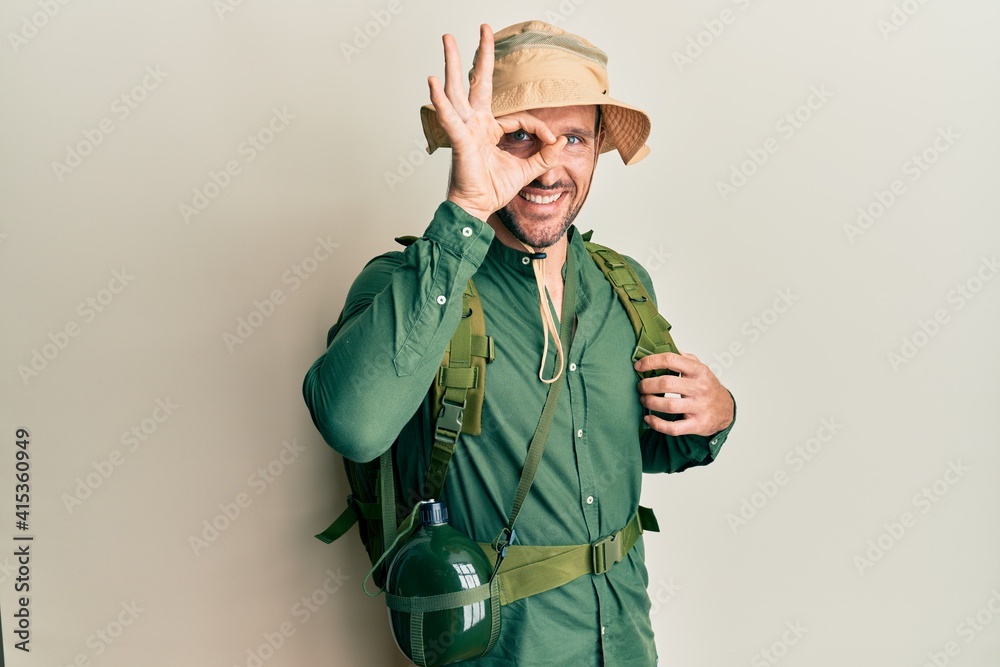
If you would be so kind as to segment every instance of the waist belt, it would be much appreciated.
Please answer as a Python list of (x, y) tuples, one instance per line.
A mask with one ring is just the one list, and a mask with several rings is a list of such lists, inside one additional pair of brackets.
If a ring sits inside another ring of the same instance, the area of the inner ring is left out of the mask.
[[(548, 546), (510, 545), (497, 576), (500, 588), (500, 601), (502, 605), (556, 588), (587, 574), (602, 575), (616, 563), (622, 561), (637, 542), (640, 534), (645, 531), (658, 532), (659, 528), (655, 515), (651, 509), (639, 505), (636, 515), (622, 529), (591, 544), (560, 546)], [(479, 546), (489, 558), (495, 559), (497, 554), (491, 543), (480, 541)]]

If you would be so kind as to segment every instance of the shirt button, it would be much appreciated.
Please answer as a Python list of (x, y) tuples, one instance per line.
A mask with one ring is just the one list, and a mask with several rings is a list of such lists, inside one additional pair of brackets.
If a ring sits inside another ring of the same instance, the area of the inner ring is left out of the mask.
[(604, 635), (606, 630), (605, 626), (602, 625), (601, 628), (601, 633), (602, 637)]
[(577, 367), (575, 363), (571, 363), (569, 366), (569, 370), (572, 371), (576, 371)]
[(526, 256), (522, 258), (522, 264), (527, 265), (530, 263), (530, 258)]
[(473, 231), (471, 227), (463, 227), (462, 232), (463, 236), (468, 237), (472, 235)]
[(589, 496), (586, 498), (586, 502), (588, 505), (593, 504), (594, 500), (594, 498), (593, 496)]
[(582, 429), (578, 429), (577, 433), (577, 437), (580, 438), (581, 438), (583, 434), (583, 430)]
[(445, 296), (443, 295), (439, 295), (436, 300), (439, 305), (443, 305), (445, 304), (447, 300)]

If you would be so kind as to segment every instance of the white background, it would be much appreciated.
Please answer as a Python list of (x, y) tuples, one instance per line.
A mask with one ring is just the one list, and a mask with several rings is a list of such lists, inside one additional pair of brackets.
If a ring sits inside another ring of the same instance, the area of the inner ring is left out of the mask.
[[(627, 169), (614, 153), (603, 156), (579, 226), (648, 267), (679, 346), (711, 363), (738, 400), (739, 421), (716, 464), (681, 475), (647, 477), (643, 499), (659, 512), (663, 531), (646, 539), (660, 665), (922, 666), (995, 667), (1000, 659), (1000, 580), (998, 437), (1000, 283), (991, 264), (1000, 252), (996, 159), (1000, 151), (997, 4), (983, 0), (800, 2), (789, 0), (661, 4), (570, 0), (485, 7), (461, 2), (341, 3), (247, 0), (229, 10), (220, 1), (8, 1), (1, 10), (0, 281), (3, 309), (0, 421), (0, 601), (6, 653), (10, 665), (253, 665), (262, 644), (267, 666), (402, 664), (389, 638), (383, 602), (360, 594), (366, 559), (355, 536), (329, 547), (311, 537), (340, 511), (347, 491), (340, 460), (315, 433), (300, 395), (301, 378), (322, 347), (354, 275), (399, 234), (420, 234), (445, 193), (449, 153), (424, 154), (417, 108), (427, 101), (426, 75), (444, 75), (440, 34), (457, 35), (467, 69), (481, 22), (502, 26), (536, 17), (585, 36), (610, 54), (611, 95), (650, 111), (652, 155)], [(13, 474), (17, 427), (31, 432), (31, 653), (14, 651), (15, 578)], [(284, 298), (239, 342), (227, 339), (275, 289)], [(231, 159), (240, 170), (220, 189), (208, 185)], [(233, 520), (218, 516), (241, 495), (250, 502)], [(268, 142), (252, 159), (243, 142), (260, 133)], [(322, 244), (336, 247), (327, 260), (303, 263)], [(276, 652), (264, 642), (283, 626), (289, 631)], [(862, 207), (880, 214), (852, 233)], [(793, 295), (782, 313), (773, 310), (778, 290)], [(816, 453), (796, 464), (794, 449), (811, 445)], [(207, 540), (205, 521), (228, 527)], [(324, 601), (305, 616), (302, 597)], [(935, 161), (914, 172), (913, 155)], [(792, 133), (780, 119), (800, 114)], [(314, 269), (295, 283), (295, 266)], [(256, 470), (280, 471), (263, 483)], [(741, 184), (723, 198), (722, 182)], [(134, 427), (146, 440), (122, 439)]]

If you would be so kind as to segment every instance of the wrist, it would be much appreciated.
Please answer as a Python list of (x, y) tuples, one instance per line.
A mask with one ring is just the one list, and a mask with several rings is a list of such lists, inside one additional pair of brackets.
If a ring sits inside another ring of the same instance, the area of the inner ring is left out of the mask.
[(488, 217), (493, 213), (492, 211), (486, 212), (479, 209), (457, 196), (449, 195), (447, 200), (458, 206), (470, 215), (477, 218), (486, 224)]

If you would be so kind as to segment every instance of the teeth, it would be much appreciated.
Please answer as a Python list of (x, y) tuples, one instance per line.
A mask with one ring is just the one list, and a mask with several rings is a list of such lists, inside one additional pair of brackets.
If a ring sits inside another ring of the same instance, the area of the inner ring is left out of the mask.
[(558, 194), (545, 197), (533, 195), (522, 191), (519, 195), (530, 202), (538, 204), (549, 204), (561, 198), (562, 192), (558, 193)]

